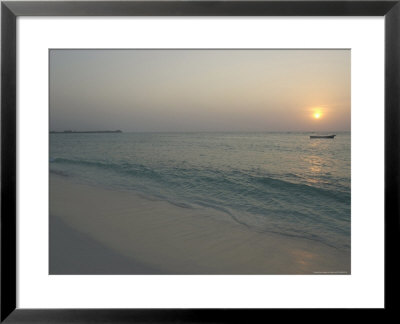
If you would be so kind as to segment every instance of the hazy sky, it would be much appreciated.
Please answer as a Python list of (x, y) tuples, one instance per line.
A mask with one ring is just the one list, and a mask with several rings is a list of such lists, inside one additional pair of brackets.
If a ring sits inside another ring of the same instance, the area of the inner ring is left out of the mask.
[(331, 131), (350, 130), (350, 50), (51, 50), (50, 55), (50, 129), (58, 131), (69, 130), (111, 130), (120, 129), (124, 131)]

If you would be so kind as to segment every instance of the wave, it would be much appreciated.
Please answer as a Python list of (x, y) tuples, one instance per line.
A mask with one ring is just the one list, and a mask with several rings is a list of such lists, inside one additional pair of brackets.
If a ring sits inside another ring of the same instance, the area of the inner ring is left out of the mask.
[[(60, 163), (78, 165), (103, 169), (134, 176), (147, 177), (154, 179), (171, 178), (170, 180), (177, 179), (187, 179), (191, 181), (184, 184), (188, 187), (192, 186), (196, 186), (202, 183), (218, 184), (226, 186), (232, 186), (232, 190), (244, 190), (237, 187), (239, 185), (245, 185), (249, 192), (255, 185), (260, 184), (266, 187), (275, 188), (279, 188), (287, 192), (299, 192), (308, 193), (312, 195), (324, 196), (341, 201), (349, 202), (350, 195), (348, 191), (341, 191), (336, 188), (333, 190), (307, 184), (280, 179), (276, 177), (267, 175), (253, 174), (247, 171), (233, 169), (228, 171), (224, 171), (207, 168), (172, 167), (157, 171), (153, 168), (140, 164), (136, 164), (125, 162), (113, 162), (82, 160), (62, 158), (53, 158), (51, 163)], [(254, 190), (253, 194), (258, 192)], [(179, 185), (183, 185), (180, 181)]]
[[(95, 181), (114, 181), (108, 184), (134, 190), (165, 200), (179, 207), (186, 208), (210, 208), (228, 215), (233, 221), (246, 227), (261, 232), (268, 232), (295, 237), (300, 237), (323, 243), (330, 246), (347, 248), (349, 243), (337, 243), (335, 238), (329, 233), (336, 233), (340, 236), (348, 237), (350, 229), (350, 192), (314, 186), (301, 182), (290, 175), (280, 178), (257, 171), (234, 169), (217, 169), (186, 166), (160, 165), (153, 167), (139, 163), (130, 163), (126, 161), (94, 161), (90, 160), (55, 157), (50, 165), (51, 172), (68, 175), (75, 174), (79, 176), (86, 176), (89, 170), (100, 170), (92, 173)], [(53, 171), (54, 167), (66, 169), (70, 171)], [(316, 227), (320, 232), (319, 236), (314, 234)], [(340, 233), (339, 229), (346, 228), (345, 233)]]
[(117, 163), (97, 161), (80, 160), (63, 158), (53, 158), (51, 163), (60, 163), (78, 165), (99, 168), (117, 172), (120, 172), (132, 175), (150, 175), (156, 177), (160, 176), (154, 170), (141, 164), (133, 164), (125, 162)]
[(64, 177), (69, 177), (70, 175), (69, 173), (64, 171), (58, 170), (50, 169), (50, 173), (51, 173)]
[(349, 202), (350, 196), (345, 192), (338, 191), (337, 189), (331, 190), (319, 187), (311, 186), (307, 184), (297, 183), (287, 181), (278, 179), (271, 177), (259, 177), (254, 180), (260, 182), (266, 185), (273, 186), (278, 186), (284, 188), (289, 191), (299, 192), (297, 191), (308, 192), (314, 195), (321, 195), (329, 197), (340, 201), (344, 201)]

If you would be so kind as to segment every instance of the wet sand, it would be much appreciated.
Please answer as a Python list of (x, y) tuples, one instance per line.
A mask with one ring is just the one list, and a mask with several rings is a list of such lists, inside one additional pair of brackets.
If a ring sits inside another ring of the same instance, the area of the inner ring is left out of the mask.
[(133, 192), (113, 190), (76, 183), (66, 177), (50, 174), (50, 274), (287, 274), (350, 273), (350, 254), (314, 241), (293, 238), (271, 233), (260, 233), (241, 225), (226, 220), (226, 215), (210, 215), (214, 211), (183, 208), (161, 200), (148, 199)]

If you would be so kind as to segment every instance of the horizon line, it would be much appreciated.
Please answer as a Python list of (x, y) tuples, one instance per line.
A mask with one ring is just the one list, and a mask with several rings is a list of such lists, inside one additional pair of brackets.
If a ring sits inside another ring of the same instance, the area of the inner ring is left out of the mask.
[(49, 133), (63, 133), (67, 134), (72, 133), (318, 133), (325, 132), (323, 133), (342, 132), (351, 132), (351, 130), (276, 130), (272, 131), (266, 130), (259, 130), (255, 131), (247, 130), (240, 131), (234, 130), (215, 130), (209, 131), (211, 130), (203, 131), (168, 131), (136, 131), (128, 130), (130, 131), (118, 130), (61, 130), (63, 131), (50, 130)]

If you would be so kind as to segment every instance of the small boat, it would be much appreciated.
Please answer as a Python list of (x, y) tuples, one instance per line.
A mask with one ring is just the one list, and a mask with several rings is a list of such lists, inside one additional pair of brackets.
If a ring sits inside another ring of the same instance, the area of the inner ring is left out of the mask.
[(337, 135), (312, 135), (311, 134), (310, 139), (319, 139), (323, 138), (328, 139), (332, 139)]

